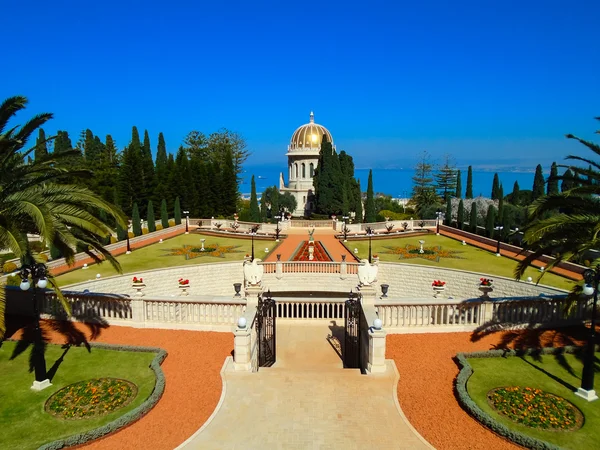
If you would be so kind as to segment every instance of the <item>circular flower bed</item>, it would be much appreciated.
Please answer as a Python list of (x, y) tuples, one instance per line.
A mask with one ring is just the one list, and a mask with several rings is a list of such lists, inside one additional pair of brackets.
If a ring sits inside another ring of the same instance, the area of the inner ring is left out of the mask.
[(45, 405), (45, 411), (62, 419), (85, 419), (104, 415), (123, 407), (130, 403), (137, 396), (137, 386), (130, 381), (113, 378), (101, 378), (82, 381), (65, 387), (53, 394), (47, 401)]
[(573, 431), (579, 429), (583, 424), (583, 415), (579, 409), (565, 399), (538, 389), (527, 387), (512, 387), (493, 388), (487, 395), (488, 403), (498, 412), (514, 422), (533, 428), (555, 431)]

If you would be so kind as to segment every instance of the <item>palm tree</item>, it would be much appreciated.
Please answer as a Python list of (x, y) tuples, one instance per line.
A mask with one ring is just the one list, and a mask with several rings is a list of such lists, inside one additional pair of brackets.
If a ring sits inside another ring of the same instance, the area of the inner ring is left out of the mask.
[[(73, 264), (76, 251), (84, 251), (97, 262), (107, 260), (120, 272), (120, 266), (113, 256), (103, 248), (102, 242), (112, 231), (104, 217), (111, 217), (114, 223), (124, 227), (127, 222), (122, 212), (83, 186), (63, 184), (66, 177), (90, 176), (89, 172), (70, 169), (64, 162), (77, 151), (47, 155), (26, 164), (27, 157), (33, 152), (35, 147), (25, 149), (28, 140), (35, 131), (53, 116), (47, 113), (37, 115), (21, 126), (7, 127), (11, 118), (26, 106), (28, 100), (20, 95), (6, 99), (0, 106), (0, 248), (9, 250), (20, 258), (22, 265), (41, 261), (39, 255), (31, 249), (26, 234), (39, 234), (44, 242), (59, 249), (68, 263)], [(4, 317), (5, 291), (0, 288), (0, 339), (6, 330)], [(66, 312), (70, 310), (53, 279), (49, 277), (49, 281), (61, 301)]]
[[(588, 158), (570, 155), (565, 159), (587, 164), (587, 168), (571, 165), (560, 165), (579, 177), (579, 183), (567, 191), (538, 198), (528, 209), (529, 221), (524, 230), (524, 240), (527, 249), (533, 251), (524, 260), (520, 261), (515, 270), (515, 278), (520, 279), (527, 267), (535, 260), (544, 254), (553, 254), (556, 258), (547, 265), (548, 270), (562, 261), (580, 260), (588, 250), (600, 248), (600, 163)], [(567, 138), (577, 140), (600, 157), (600, 145), (569, 134)], [(600, 121), (600, 116), (595, 119)], [(600, 130), (595, 132), (600, 135)]]

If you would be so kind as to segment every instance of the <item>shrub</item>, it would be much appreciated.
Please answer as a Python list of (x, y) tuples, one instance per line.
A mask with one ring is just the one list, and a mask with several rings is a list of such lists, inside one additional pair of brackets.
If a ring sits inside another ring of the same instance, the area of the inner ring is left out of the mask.
[(40, 241), (30, 241), (29, 243), (29, 247), (34, 251), (39, 253), (45, 250), (46, 250), (46, 246)]
[(134, 233), (130, 231), (129, 233), (128, 231), (128, 236), (130, 239), (134, 237), (135, 237)]
[(175, 221), (174, 219), (170, 219), (169, 218), (168, 223), (170, 227), (175, 225)]
[(20, 286), (20, 284), (22, 280), (20, 276), (18, 275), (9, 275), (6, 279), (6, 285), (9, 286)]
[(157, 224), (156, 227), (156, 231), (162, 230), (163, 228), (162, 224)]
[(113, 244), (117, 242), (118, 242), (117, 238), (114, 236), (110, 236), (110, 243)]
[(44, 262), (47, 262), (49, 259), (48, 255), (45, 253), (40, 253), (39, 255), (40, 259)]
[(7, 262), (3, 264), (3, 272), (6, 273), (11, 273), (17, 270), (17, 266), (15, 263), (11, 262)]
[(149, 233), (149, 232), (148, 228), (144, 228), (146, 227), (142, 228), (142, 235), (145, 235)]

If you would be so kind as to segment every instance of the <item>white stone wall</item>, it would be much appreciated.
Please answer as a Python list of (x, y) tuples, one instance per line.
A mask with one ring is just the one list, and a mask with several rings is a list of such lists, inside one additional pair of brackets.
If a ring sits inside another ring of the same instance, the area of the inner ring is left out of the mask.
[(509, 278), (500, 277), (483, 273), (475, 273), (458, 270), (440, 268), (410, 264), (394, 263), (380, 263), (377, 285), (389, 284), (388, 298), (428, 298), (433, 297), (432, 280), (441, 280), (446, 282), (446, 288), (443, 294), (438, 298), (447, 298), (464, 299), (480, 297), (481, 293), (478, 289), (480, 277), (493, 278), (494, 291), (490, 294), (490, 298), (520, 296), (538, 296), (542, 294), (554, 295), (566, 292), (559, 289), (524, 281), (519, 282)]
[[(137, 272), (121, 276), (117, 276), (70, 285), (64, 289), (69, 290), (82, 291), (87, 289), (91, 292), (108, 293), (132, 294), (136, 292), (132, 287), (132, 280), (133, 276), (142, 277), (146, 286), (143, 291), (144, 295), (151, 296), (162, 296), (166, 297), (179, 296), (180, 292), (178, 285), (179, 278), (190, 279), (190, 287), (189, 292), (190, 296), (204, 295), (225, 296), (233, 296), (235, 292), (232, 283), (243, 283), (243, 270), (241, 261), (233, 262), (191, 265)], [(92, 268), (87, 270), (91, 277), (95, 276)]]

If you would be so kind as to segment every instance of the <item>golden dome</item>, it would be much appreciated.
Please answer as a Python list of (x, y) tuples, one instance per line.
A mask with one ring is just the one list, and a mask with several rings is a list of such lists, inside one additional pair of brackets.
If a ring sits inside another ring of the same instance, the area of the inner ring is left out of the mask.
[(296, 129), (292, 136), (289, 148), (291, 150), (312, 150), (310, 149), (319, 150), (322, 142), (323, 135), (326, 135), (329, 141), (333, 144), (333, 139), (331, 134), (325, 127), (314, 122), (314, 115), (312, 111), (310, 114), (310, 122)]

